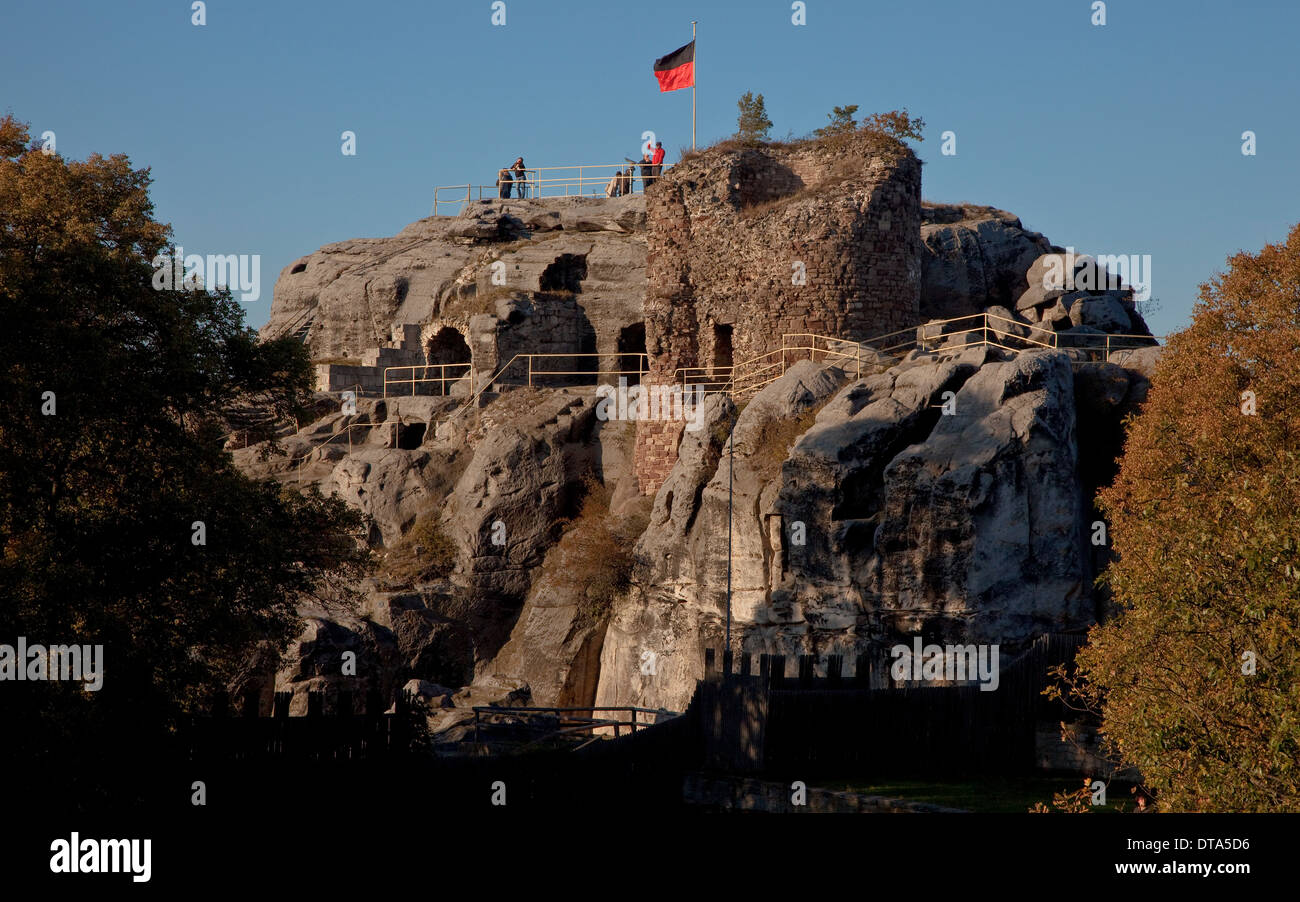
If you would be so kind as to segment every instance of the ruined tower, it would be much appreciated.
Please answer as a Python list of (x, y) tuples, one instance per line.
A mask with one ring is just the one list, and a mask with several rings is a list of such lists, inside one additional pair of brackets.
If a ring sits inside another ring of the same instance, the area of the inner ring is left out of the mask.
[[(682, 367), (724, 374), (730, 366), (782, 347), (783, 334), (806, 333), (856, 340), (910, 327), (918, 321), (921, 274), (920, 162), (906, 146), (867, 132), (826, 140), (752, 146), (722, 146), (687, 157), (646, 193), (648, 247), (645, 313), (651, 384), (679, 382)], [(644, 420), (638, 423), (636, 459), (641, 492), (654, 493), (675, 464), (682, 423)]]

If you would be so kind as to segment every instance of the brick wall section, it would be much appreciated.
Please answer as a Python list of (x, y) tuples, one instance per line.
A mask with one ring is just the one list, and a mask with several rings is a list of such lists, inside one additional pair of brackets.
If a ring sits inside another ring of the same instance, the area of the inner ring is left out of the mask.
[[(653, 381), (672, 382), (678, 367), (713, 366), (718, 326), (731, 326), (732, 360), (737, 363), (781, 347), (783, 333), (812, 333), (857, 340), (915, 325), (919, 318), (921, 262), (920, 162), (909, 150), (890, 159), (872, 152), (861, 137), (833, 148), (816, 141), (792, 146), (708, 151), (677, 164), (647, 194), (647, 291), (645, 303), (647, 347)], [(675, 443), (667, 464), (662, 448), (664, 430), (638, 428), (638, 480), (644, 494), (657, 491), (676, 457)], [(803, 264), (804, 283), (795, 285), (795, 263)]]
[(640, 420), (637, 424), (635, 463), (639, 484), (644, 494), (652, 494), (665, 481), (677, 459), (677, 451), (684, 429), (684, 423), (676, 421), (662, 421)]

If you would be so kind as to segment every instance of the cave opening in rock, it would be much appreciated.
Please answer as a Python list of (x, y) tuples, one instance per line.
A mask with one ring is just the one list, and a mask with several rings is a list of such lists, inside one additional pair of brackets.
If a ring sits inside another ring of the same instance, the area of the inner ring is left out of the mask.
[[(618, 369), (625, 372), (638, 371), (645, 366), (645, 358), (640, 355), (646, 354), (646, 338), (644, 322), (637, 322), (625, 327), (620, 331), (617, 348), (619, 355)], [(625, 377), (629, 385), (639, 384), (640, 376), (636, 374), (630, 374)]]
[(581, 283), (587, 276), (587, 260), (585, 254), (565, 254), (560, 255), (542, 271), (539, 281), (539, 290), (544, 292), (551, 291), (565, 291), (575, 293), (581, 293)]
[(727, 378), (733, 365), (733, 346), (732, 342), (733, 326), (729, 324), (713, 324), (713, 344), (711, 366), (711, 378)]
[(423, 441), (427, 428), (427, 424), (422, 422), (414, 422), (398, 425), (397, 448), (404, 450), (415, 450), (419, 448)]
[(308, 265), (304, 262), (301, 262), (294, 265), (290, 271), (290, 274), (297, 274), (305, 271)]

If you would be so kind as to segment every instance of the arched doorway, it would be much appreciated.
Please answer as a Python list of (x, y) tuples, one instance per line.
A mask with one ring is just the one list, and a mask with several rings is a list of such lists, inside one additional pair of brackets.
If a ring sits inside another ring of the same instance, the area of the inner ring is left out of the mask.
[(471, 350), (462, 333), (453, 327), (447, 326), (437, 331), (426, 344), (426, 361), (428, 365), (425, 375), (425, 379), (438, 380), (423, 383), (432, 393), (442, 395), (449, 391), (451, 383), (467, 375), (472, 358)]

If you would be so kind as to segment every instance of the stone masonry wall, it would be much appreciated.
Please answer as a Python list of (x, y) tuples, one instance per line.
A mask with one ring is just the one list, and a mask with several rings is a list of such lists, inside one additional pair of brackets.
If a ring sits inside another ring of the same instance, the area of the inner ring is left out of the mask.
[[(727, 366), (781, 348), (784, 333), (807, 333), (858, 340), (913, 326), (919, 321), (921, 262), (920, 162), (909, 150), (891, 159), (871, 151), (863, 137), (857, 136), (835, 148), (823, 142), (708, 151), (675, 165), (646, 195), (647, 243), (646, 337), (652, 383), (674, 383), (678, 368)], [(661, 447), (673, 430), (638, 427), (638, 477), (644, 493), (655, 492), (676, 460), (676, 448)], [(727, 326), (730, 330), (730, 360), (726, 355)]]
[(672, 421), (638, 420), (636, 432), (635, 466), (641, 491), (646, 494), (653, 494), (666, 479), (677, 459), (677, 450), (684, 428), (684, 423)]

